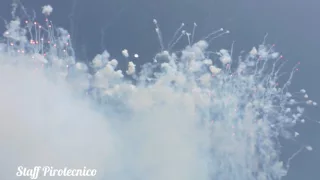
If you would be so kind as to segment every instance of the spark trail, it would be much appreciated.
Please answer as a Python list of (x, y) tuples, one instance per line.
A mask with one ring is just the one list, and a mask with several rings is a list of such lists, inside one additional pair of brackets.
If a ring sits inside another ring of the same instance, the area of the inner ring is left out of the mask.
[[(89, 65), (77, 62), (72, 47), (70, 36), (66, 30), (54, 27), (49, 17), (53, 9), (49, 6), (43, 6), (43, 13), (46, 17), (44, 25), (31, 19), (23, 20), (14, 15), (3, 35), (5, 42), (0, 47), (0, 82), (2, 89), (0, 96), (1, 137), (0, 164), (5, 171), (0, 174), (1, 179), (15, 179), (16, 168), (22, 164), (26, 166), (45, 166), (81, 168), (84, 166), (98, 169), (98, 178), (121, 180), (129, 179), (150, 180), (208, 180), (212, 179), (245, 180), (279, 180), (288, 173), (290, 163), (280, 161), (280, 147), (279, 136), (292, 140), (299, 134), (292, 129), (296, 124), (304, 122), (304, 107), (318, 105), (308, 98), (305, 90), (294, 94), (287, 91), (297, 67), (292, 70), (287, 82), (282, 85), (278, 84), (282, 66), (284, 62), (282, 56), (274, 50), (274, 46), (265, 44), (255, 47), (245, 55), (234, 61), (230, 51), (223, 49), (213, 54), (208, 48), (210, 40), (230, 32), (222, 29), (211, 34), (203, 40), (194, 43), (194, 34), (189, 34), (181, 28), (173, 35), (179, 39), (185, 36), (190, 37), (189, 44), (180, 52), (171, 52), (177, 40), (172, 40), (168, 47), (171, 51), (165, 51), (164, 44), (158, 22), (154, 20), (162, 51), (154, 55), (154, 61), (144, 64), (138, 73), (133, 62), (139, 60), (139, 54), (131, 55), (127, 49), (122, 51), (123, 56), (129, 60), (128, 68), (125, 72), (117, 68), (118, 62), (106, 51), (96, 56)], [(311, 146), (303, 146), (301, 150), (312, 150)], [(180, 29), (182, 34), (178, 36)], [(89, 73), (90, 67), (93, 73)]]

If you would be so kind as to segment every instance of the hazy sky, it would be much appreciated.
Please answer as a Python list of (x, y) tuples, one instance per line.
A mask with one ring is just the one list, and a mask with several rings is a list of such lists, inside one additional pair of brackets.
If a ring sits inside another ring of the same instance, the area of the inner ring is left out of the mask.
[[(196, 38), (200, 38), (214, 30), (222, 27), (231, 31), (229, 35), (219, 39), (213, 43), (213, 49), (227, 48), (231, 46), (232, 41), (236, 41), (235, 46), (236, 52), (243, 50), (248, 50), (253, 46), (262, 42), (264, 34), (269, 32), (268, 42), (277, 44), (277, 49), (289, 60), (288, 66), (293, 65), (301, 60), (300, 70), (296, 76), (292, 88), (295, 89), (306, 88), (312, 98), (320, 103), (320, 95), (316, 94), (320, 91), (319, 78), (320, 60), (317, 54), (320, 49), (320, 20), (320, 0), (314, 0), (194, 0), (74, 0), (36, 0), (30, 1), (24, 0), (23, 2), (27, 8), (39, 11), (42, 5), (51, 4), (54, 9), (51, 19), (59, 26), (67, 27), (73, 34), (77, 55), (82, 60), (88, 60), (105, 48), (112, 54), (118, 56), (123, 48), (139, 53), (142, 59), (149, 60), (160, 47), (154, 29), (152, 19), (156, 18), (160, 24), (165, 42), (169, 41), (176, 29), (184, 22), (191, 31), (193, 22), (197, 22), (198, 26)], [(301, 141), (311, 144), (315, 150), (309, 153), (303, 153), (292, 161), (292, 168), (287, 179), (296, 180), (313, 180), (319, 178), (320, 156), (320, 126), (313, 124), (306, 124), (301, 127)], [(7, 19), (10, 14), (10, 0), (1, 0), (0, 7), (0, 16)], [(300, 147), (288, 143), (288, 148), (284, 148), (286, 158)], [(319, 120), (319, 110), (311, 110), (308, 115), (315, 120)]]

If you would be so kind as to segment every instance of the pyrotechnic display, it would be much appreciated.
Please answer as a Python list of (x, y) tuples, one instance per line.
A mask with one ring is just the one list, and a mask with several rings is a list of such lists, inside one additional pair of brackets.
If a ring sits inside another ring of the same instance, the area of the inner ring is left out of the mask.
[[(0, 133), (0, 164), (1, 168), (0, 179), (13, 180), (18, 176), (22, 179), (53, 179), (154, 180), (281, 180), (290, 170), (290, 161), (301, 153), (308, 153), (313, 150), (312, 145), (299, 142), (301, 148), (288, 159), (280, 159), (282, 143), (279, 139), (286, 141), (296, 141), (296, 137), (300, 135), (294, 128), (310, 120), (305, 115), (308, 109), (317, 108), (317, 103), (308, 97), (307, 91), (302, 86), (300, 92), (290, 92), (289, 88), (294, 79), (299, 64), (292, 67), (292, 72), (283, 72), (286, 60), (275, 48), (275, 44), (268, 44), (266, 35), (261, 44), (243, 53), (234, 52), (232, 41), (229, 49), (211, 50), (209, 45), (218, 38), (222, 38), (233, 32), (220, 28), (201, 39), (196, 39), (197, 28), (202, 28), (194, 22), (189, 30), (183, 23), (178, 28), (170, 42), (164, 42), (159, 20), (153, 19), (155, 38), (159, 40), (160, 50), (148, 62), (138, 65), (143, 54), (134, 52), (129, 49), (119, 49), (121, 56), (115, 57), (106, 50), (97, 55), (88, 63), (78, 61), (69, 32), (63, 28), (56, 26), (49, 16), (59, 8), (46, 5), (42, 7), (43, 20), (39, 20), (27, 12), (22, 4), (15, 2), (12, 5), (12, 19), (6, 21), (6, 29), (3, 33), (0, 48), (0, 82), (1, 86), (0, 101)], [(181, 50), (174, 48), (182, 39), (187, 42)], [(128, 64), (126, 69), (119, 67), (120, 60)], [(23, 172), (25, 167), (31, 170)], [(45, 169), (47, 174), (40, 173)], [(69, 168), (71, 175), (67, 175)]]

